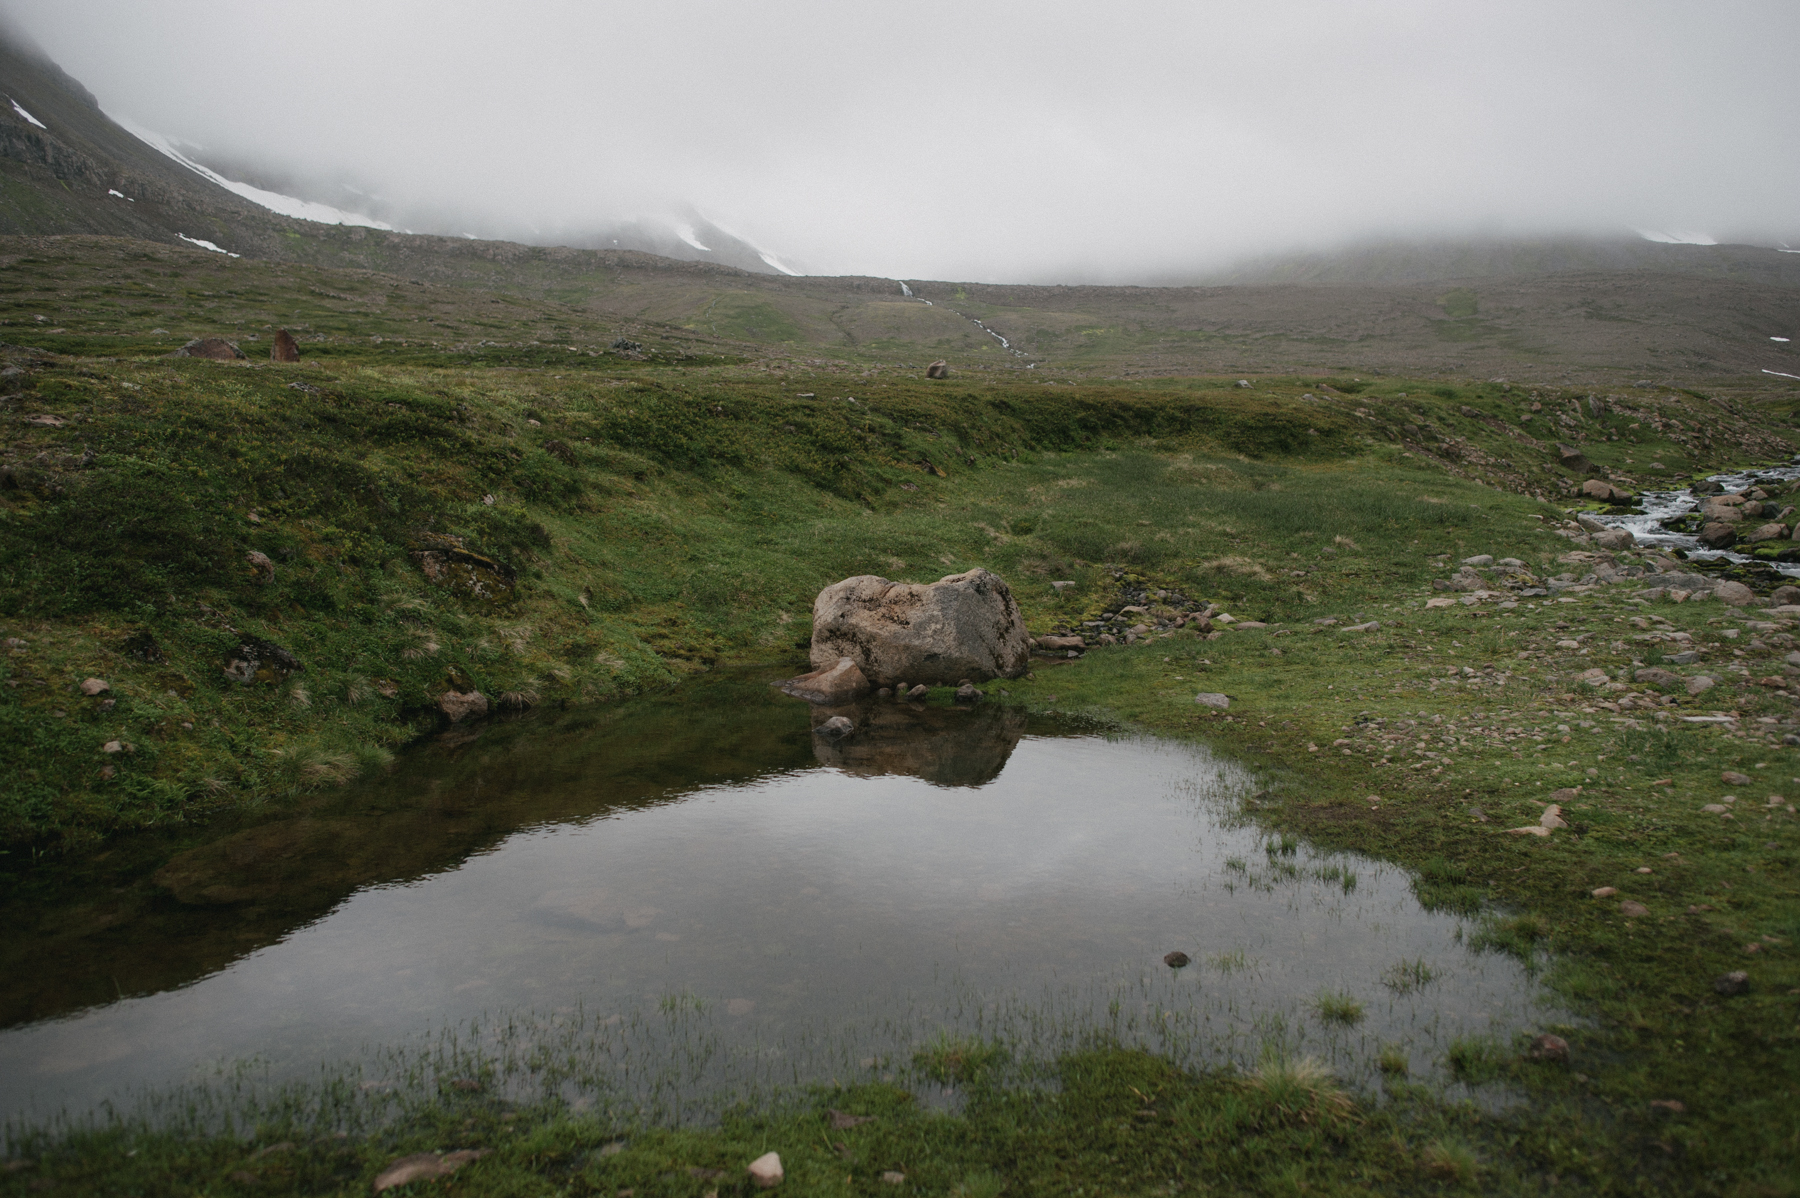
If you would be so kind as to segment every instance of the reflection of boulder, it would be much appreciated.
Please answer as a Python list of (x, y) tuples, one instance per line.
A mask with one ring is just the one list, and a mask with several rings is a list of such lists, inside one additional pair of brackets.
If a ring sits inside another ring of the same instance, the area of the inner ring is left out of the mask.
[(354, 846), (366, 837), (366, 828), (353, 821), (303, 818), (279, 821), (254, 827), (178, 854), (157, 871), (153, 880), (186, 905), (232, 904), (295, 896), (293, 892), (354, 886), (356, 870), (349, 860)]
[(855, 726), (855, 733), (840, 740), (813, 737), (814, 754), (821, 763), (856, 776), (911, 775), (940, 786), (980, 786), (998, 776), (1025, 731), (1027, 716), (1016, 708), (992, 707), (951, 709), (876, 700), (854, 705), (812, 708), (814, 728), (835, 716), (847, 717)]

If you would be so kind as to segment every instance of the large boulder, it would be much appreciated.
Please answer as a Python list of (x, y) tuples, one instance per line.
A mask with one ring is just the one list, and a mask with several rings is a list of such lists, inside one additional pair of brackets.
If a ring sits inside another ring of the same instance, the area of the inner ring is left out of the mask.
[(1698, 535), (1698, 540), (1705, 546), (1715, 549), (1725, 548), (1735, 543), (1737, 536), (1736, 531), (1730, 524), (1713, 522), (1706, 524)]
[(896, 582), (876, 576), (857, 576), (826, 587), (815, 600), (810, 660), (815, 669), (825, 669), (848, 657), (875, 686), (890, 686), (903, 679), (913, 684), (954, 685), (965, 679), (1017, 678), (1030, 667), (1031, 638), (1005, 580), (978, 567), (928, 585)]
[(300, 360), (300, 351), (297, 341), (287, 329), (283, 328), (277, 330), (271, 345), (270, 357), (272, 361), (283, 362), (296, 362)]
[(1630, 502), (1634, 497), (1632, 493), (1601, 479), (1590, 479), (1582, 484), (1579, 492), (1585, 496), (1610, 502), (1623, 503)]

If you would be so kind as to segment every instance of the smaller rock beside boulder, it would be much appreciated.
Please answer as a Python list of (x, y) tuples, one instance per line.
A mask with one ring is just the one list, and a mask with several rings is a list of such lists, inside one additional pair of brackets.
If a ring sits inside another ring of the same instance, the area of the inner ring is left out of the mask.
[(774, 684), (776, 688), (790, 695), (814, 704), (833, 704), (845, 702), (868, 691), (872, 686), (852, 658), (843, 657), (830, 666)]
[(851, 734), (856, 729), (853, 721), (842, 715), (829, 717), (815, 728), (813, 733), (835, 740)]
[(1200, 693), (1195, 696), (1194, 703), (1220, 710), (1228, 709), (1231, 701), (1227, 695), (1220, 693)]
[(224, 361), (245, 359), (247, 355), (235, 344), (220, 338), (208, 338), (193, 339), (175, 351), (172, 356)]

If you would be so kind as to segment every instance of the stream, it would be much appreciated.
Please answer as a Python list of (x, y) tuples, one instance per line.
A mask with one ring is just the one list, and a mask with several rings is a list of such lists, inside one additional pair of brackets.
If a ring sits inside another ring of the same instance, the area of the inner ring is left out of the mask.
[[(251, 1060), (272, 1080), (300, 1078), (473, 1020), (627, 1030), (679, 1007), (703, 1030), (706, 1084), (725, 1086), (744, 1068), (799, 1081), (841, 1077), (845, 1062), (901, 1059), (942, 1030), (994, 1030), (1003, 1013), (1058, 1034), (1105, 1023), (1164, 1049), (1177, 1028), (1188, 1060), (1253, 1062), (1270, 1042), (1328, 1060), (1345, 1079), (1372, 1080), (1381, 1048), (1399, 1045), (1419, 1077), (1436, 1075), (1452, 1038), (1535, 1030), (1558, 1018), (1518, 960), (1469, 947), (1466, 919), (1420, 907), (1407, 872), (1365, 857), (1275, 841), (1242, 814), (1259, 781), (1245, 768), (1196, 745), (1106, 735), (988, 703), (972, 710), (876, 700), (856, 709), (857, 734), (833, 744), (811, 732), (819, 713), (770, 689), (769, 671), (717, 672), (673, 692), (574, 717), (535, 716), (454, 730), (409, 751), (388, 775), (258, 819), (125, 842), (59, 876), (49, 867), (8, 889), (0, 1009), (0, 1111), (25, 1121), (204, 1079), (229, 1062)], [(1352, 994), (1367, 1010), (1352, 1026), (1321, 1020), (1313, 1002), (1324, 988)], [(667, 1035), (635, 1051), (675, 1054)], [(1173, 950), (1192, 957), (1186, 969), (1163, 964)]]
[[(1638, 505), (1643, 511), (1624, 515), (1595, 513), (1590, 517), (1602, 524), (1631, 530), (1639, 546), (1672, 551), (1681, 550), (1689, 560), (1719, 560), (1741, 563), (1760, 560), (1729, 550), (1714, 550), (1701, 546), (1696, 536), (1664, 528), (1662, 522), (1699, 509), (1700, 498), (1687, 489), (1668, 491), (1645, 490), (1639, 493)], [(1711, 475), (1707, 479), (1720, 483), (1727, 492), (1743, 491), (1758, 482), (1776, 481), (1787, 482), (1800, 477), (1800, 462)], [(1765, 562), (1775, 571), (1790, 576), (1800, 576), (1800, 563)], [(1759, 521), (1746, 521), (1746, 527), (1754, 527)]]

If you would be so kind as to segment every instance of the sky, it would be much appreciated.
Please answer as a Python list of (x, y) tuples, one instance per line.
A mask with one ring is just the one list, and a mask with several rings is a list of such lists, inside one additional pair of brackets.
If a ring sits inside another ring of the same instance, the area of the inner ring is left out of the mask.
[(957, 1), (645, 0), (356, 0), (0, 0), (0, 8), (97, 95), (106, 111), (317, 200), (364, 208), (403, 228), (548, 242), (628, 219), (706, 219), (810, 273), (1022, 282), (1131, 281), (1220, 266), (1247, 257), (1380, 238), (1649, 233), (1800, 246), (1800, 4), (1792, 0), (1471, 3), (1416, 0)]

